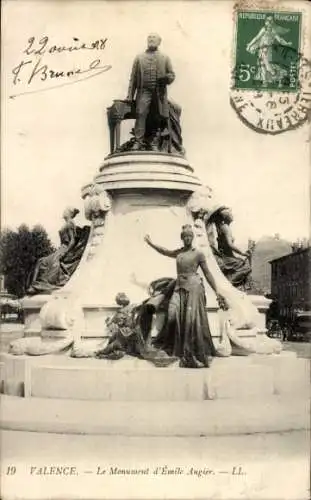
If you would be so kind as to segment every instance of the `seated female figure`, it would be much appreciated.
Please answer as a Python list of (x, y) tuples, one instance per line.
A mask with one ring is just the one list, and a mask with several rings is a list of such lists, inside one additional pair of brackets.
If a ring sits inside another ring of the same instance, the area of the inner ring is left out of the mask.
[(230, 226), (233, 220), (231, 210), (225, 207), (220, 207), (208, 215), (205, 221), (208, 225), (214, 223), (217, 231), (217, 239), (218, 247), (212, 246), (212, 248), (218, 264), (223, 273), (232, 284), (237, 287), (244, 287), (251, 272), (250, 258), (251, 254), (249, 251), (244, 252), (235, 245)]
[(79, 213), (78, 209), (69, 207), (64, 211), (63, 216), (65, 223), (59, 231), (60, 241), (60, 247), (53, 253), (45, 257), (40, 258), (37, 262), (33, 273), (31, 277), (31, 282), (26, 295), (44, 294), (48, 294), (57, 289), (65, 285), (77, 267), (85, 249), (89, 234), (89, 227), (87, 226), (80, 228), (76, 226), (73, 220), (75, 216)]

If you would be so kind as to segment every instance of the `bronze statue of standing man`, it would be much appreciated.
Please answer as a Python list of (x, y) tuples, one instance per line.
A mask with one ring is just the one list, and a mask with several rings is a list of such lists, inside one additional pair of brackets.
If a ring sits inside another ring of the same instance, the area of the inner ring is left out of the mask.
[(169, 107), (167, 97), (167, 85), (171, 84), (174, 80), (175, 76), (170, 59), (165, 55), (159, 52), (158, 48), (161, 42), (161, 37), (156, 34), (150, 34), (147, 39), (147, 47), (146, 51), (135, 58), (132, 69), (129, 85), (127, 100), (131, 101), (135, 101), (135, 106), (136, 120), (134, 129), (135, 141), (133, 150), (138, 150), (143, 149), (147, 134), (150, 140), (155, 135), (164, 131), (167, 126), (169, 114)]

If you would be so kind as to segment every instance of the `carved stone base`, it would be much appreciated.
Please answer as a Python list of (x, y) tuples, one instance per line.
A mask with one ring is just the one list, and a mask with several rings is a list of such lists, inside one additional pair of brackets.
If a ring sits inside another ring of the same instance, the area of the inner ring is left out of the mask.
[(30, 297), (24, 297), (21, 301), (24, 313), (24, 325), (25, 323), (24, 332), (24, 336), (35, 336), (40, 335), (42, 330), (41, 323), (39, 319), (39, 314), (42, 307), (51, 297), (50, 295), (37, 295)]
[[(186, 159), (173, 155), (141, 152), (114, 155), (106, 159), (94, 181), (110, 195), (112, 206), (105, 219), (104, 225), (93, 226), (87, 246), (78, 268), (67, 284), (52, 295), (63, 297), (74, 297), (79, 300), (84, 314), (84, 326), (81, 337), (102, 337), (106, 335), (105, 320), (116, 311), (115, 298), (120, 291), (126, 293), (132, 303), (139, 303), (148, 297), (147, 288), (152, 281), (160, 277), (176, 277), (176, 260), (159, 255), (144, 242), (144, 235), (149, 234), (154, 241), (168, 248), (177, 248), (181, 245), (180, 232), (182, 224), (193, 222), (191, 215), (185, 207), (189, 197), (201, 184)], [(25, 315), (25, 335), (38, 335), (40, 328), (37, 318), (41, 306), (48, 300), (50, 296), (36, 296), (31, 298), (25, 298), (23, 304)], [(206, 284), (207, 304), (207, 312), (213, 337), (219, 339), (219, 321), (217, 313), (218, 309), (214, 294)], [(265, 314), (269, 301), (254, 295), (255, 304), (260, 308), (261, 318), (260, 330), (265, 332)], [(94, 183), (82, 188), (82, 197), (87, 197)]]
[(306, 398), (309, 393), (309, 361), (296, 358), (294, 353), (285, 352), (278, 355), (262, 356), (253, 355), (241, 358), (214, 358), (211, 367), (196, 370), (179, 368), (178, 363), (165, 368), (156, 368), (149, 362), (130, 357), (115, 361), (70, 358), (68, 354), (63, 356), (51, 355), (41, 357), (13, 356), (9, 354), (1, 354), (1, 360), (3, 364), (2, 385), (4, 394), (28, 397), (112, 401), (200, 401), (214, 399), (232, 399), (268, 397), (275, 395), (287, 395), (304, 394)]
[[(82, 334), (82, 338), (98, 338), (105, 337), (107, 334), (105, 322), (106, 318), (113, 316), (118, 307), (114, 303), (107, 307), (102, 304), (90, 303), (83, 305), (83, 310), (85, 322)], [(37, 296), (30, 299), (24, 299), (23, 303), (25, 318), (25, 325), (24, 334), (26, 337), (39, 335), (41, 331), (41, 327), (39, 319), (40, 310), (45, 301), (49, 300), (49, 296), (41, 296), (40, 300), (34, 300), (40, 297)], [(209, 304), (206, 310), (213, 339), (217, 341), (220, 336), (219, 327), (218, 306), (214, 296), (210, 292)], [(266, 318), (266, 313), (268, 306), (268, 300), (261, 296), (255, 296), (251, 299), (258, 309), (259, 313), (258, 334), (266, 334), (265, 324)], [(247, 330), (239, 330), (239, 337), (253, 338), (253, 333)]]

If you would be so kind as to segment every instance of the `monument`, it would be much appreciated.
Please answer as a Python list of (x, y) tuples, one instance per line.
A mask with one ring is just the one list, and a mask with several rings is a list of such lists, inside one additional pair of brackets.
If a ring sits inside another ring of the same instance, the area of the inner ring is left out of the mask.
[[(81, 258), (81, 242), (78, 268), (68, 275), (55, 280), (75, 245), (70, 235), (76, 231), (71, 219), (60, 232), (62, 245), (58, 251), (43, 262), (39, 262), (29, 292), (33, 297), (24, 299), (26, 322), (26, 335), (34, 336), (42, 330), (42, 313), (39, 319), (39, 310), (43, 306), (44, 315), (51, 314), (55, 323), (55, 312), (60, 310), (61, 301), (78, 304), (83, 311), (79, 326), (81, 338), (101, 338), (106, 336), (106, 322), (118, 309), (115, 299), (119, 293), (124, 292), (132, 304), (140, 304), (149, 298), (148, 285), (165, 276), (173, 280), (176, 274), (175, 262), (151, 250), (146, 243), (145, 235), (150, 233), (158, 241), (164, 241), (173, 248), (180, 245), (179, 239), (180, 227), (201, 221), (203, 225), (199, 231), (207, 234), (212, 252), (208, 248), (207, 271), (203, 269), (209, 324), (215, 343), (219, 342), (221, 336), (217, 312), (219, 308), (212, 287), (217, 292), (214, 276), (209, 277), (209, 285), (206, 279), (213, 253), (217, 259), (211, 264), (219, 268), (234, 286), (242, 284), (251, 270), (247, 260), (234, 256), (242, 252), (234, 244), (229, 228), (231, 216), (227, 208), (216, 203), (211, 189), (203, 186), (186, 159), (182, 141), (181, 122), (181, 107), (168, 99), (168, 86), (174, 82), (175, 75), (170, 58), (158, 51), (162, 39), (156, 33), (147, 37), (147, 50), (134, 59), (129, 82), (128, 94), (125, 100), (116, 100), (107, 110), (108, 124), (110, 132), (110, 152), (93, 181), (82, 189), (86, 217), (91, 223), (91, 230), (84, 229), (83, 235), (90, 233), (87, 244)], [(120, 130), (123, 121), (130, 118), (135, 120), (132, 139), (120, 145)], [(258, 315), (254, 320), (254, 310), (251, 305), (249, 315), (253, 316), (246, 326), (257, 327), (264, 334), (263, 319)], [(218, 234), (218, 242), (210, 241), (212, 225)], [(51, 267), (40, 276), (37, 271), (44, 267)], [(50, 273), (55, 281), (54, 286), (45, 275)], [(240, 335), (245, 326), (242, 319), (239, 323)], [(52, 297), (46, 296), (46, 292), (53, 292)], [(63, 245), (64, 234), (69, 235)], [(61, 322), (66, 330), (66, 320)], [(63, 254), (59, 260), (58, 253)]]
[[(127, 100), (116, 100), (107, 110), (108, 124), (110, 132), (110, 151), (93, 180), (82, 188), (85, 216), (91, 226), (82, 233), (89, 236), (84, 251), (79, 247), (79, 264), (60, 287), (40, 287), (40, 272), (37, 272), (30, 290), (43, 292), (24, 298), (25, 324), (25, 337), (12, 342), (9, 354), (4, 356), (5, 372), (4, 385), (6, 393), (53, 397), (60, 394), (88, 399), (84, 378), (85, 370), (89, 369), (98, 390), (94, 399), (120, 398), (120, 385), (110, 362), (120, 363), (119, 376), (124, 362), (129, 363), (133, 383), (124, 398), (152, 398), (152, 387), (142, 397), (141, 392), (136, 393), (139, 367), (159, 370), (157, 377), (167, 369), (167, 385), (175, 388), (175, 371), (167, 368), (203, 368), (200, 376), (189, 375), (194, 382), (191, 390), (181, 384), (178, 397), (182, 399), (193, 390), (196, 398), (213, 399), (214, 390), (204, 368), (211, 370), (216, 359), (235, 355), (279, 354), (282, 344), (265, 336), (265, 312), (270, 302), (263, 297), (250, 297), (236, 287), (244, 282), (250, 271), (248, 257), (235, 246), (230, 230), (231, 215), (227, 208), (216, 200), (212, 190), (201, 183), (185, 156), (181, 130), (181, 107), (167, 98), (167, 87), (175, 78), (171, 60), (158, 52), (160, 36), (150, 35), (146, 52), (134, 60)], [(45, 265), (65, 262), (75, 243), (70, 238), (61, 239), (61, 260), (58, 254), (47, 258)], [(133, 138), (120, 145), (120, 129), (125, 119), (135, 119)], [(97, 387), (98, 370), (104, 370), (106, 389)], [(50, 364), (46, 366), (34, 360), (47, 356)], [(70, 218), (65, 232), (71, 234), (74, 226)], [(93, 358), (91, 365), (81, 365), (83, 358)]]
[[(86, 205), (86, 216), (92, 223), (89, 241), (78, 268), (66, 285), (55, 296), (76, 296), (83, 305), (85, 320), (85, 336), (102, 336), (105, 318), (116, 310), (115, 297), (120, 292), (125, 292), (133, 303), (138, 303), (147, 298), (148, 284), (162, 276), (175, 277), (175, 263), (154, 253), (144, 242), (144, 235), (150, 233), (167, 238), (168, 243), (178, 244), (181, 225), (192, 222), (191, 213), (185, 209), (188, 198), (201, 184), (185, 157), (182, 142), (180, 121), (181, 107), (167, 100), (167, 84), (175, 79), (170, 59), (157, 51), (161, 39), (156, 35), (149, 35), (147, 51), (135, 59), (130, 79), (128, 99), (114, 101), (107, 111), (111, 150), (100, 169), (99, 173), (90, 184), (82, 188), (82, 195)], [(35, 333), (36, 327), (34, 321), (38, 311), (33, 308), (35, 302), (44, 303), (47, 297), (42, 296), (24, 300), (26, 315), (26, 330)], [(134, 138), (120, 146), (120, 128), (124, 119), (135, 118)], [(89, 204), (103, 205), (101, 224), (93, 211), (92, 217), (89, 212)]]

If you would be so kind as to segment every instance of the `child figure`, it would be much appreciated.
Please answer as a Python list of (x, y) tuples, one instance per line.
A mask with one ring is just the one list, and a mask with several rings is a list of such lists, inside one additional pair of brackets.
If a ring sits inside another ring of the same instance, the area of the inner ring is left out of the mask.
[(148, 306), (144, 303), (137, 306), (131, 305), (129, 299), (125, 293), (119, 293), (116, 297), (116, 303), (121, 307), (112, 317), (107, 319), (106, 324), (111, 335), (111, 337), (106, 347), (96, 352), (96, 357), (114, 360), (120, 359), (127, 355), (134, 356), (151, 362), (156, 366), (163, 367), (167, 366), (176, 361), (177, 358), (168, 355), (163, 351), (152, 346), (151, 339), (154, 326), (154, 321), (153, 306), (151, 306), (152, 312), (150, 311)]
[(107, 318), (106, 323), (109, 333), (110, 331), (111, 336), (106, 347), (96, 352), (96, 358), (121, 359), (126, 354), (130, 354), (134, 355), (137, 354), (136, 342), (136, 329), (135, 320), (137, 315), (135, 313), (136, 308), (134, 305), (130, 305), (130, 301), (125, 293), (118, 293), (115, 299), (117, 304), (122, 307), (110, 318)]

